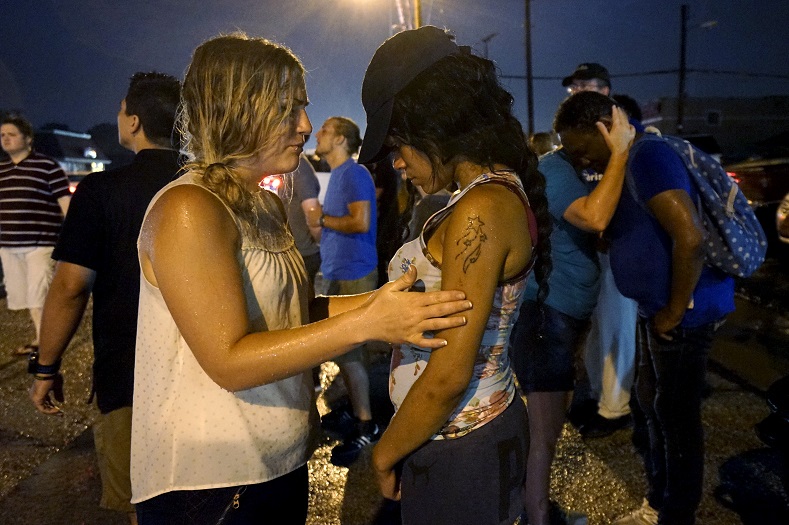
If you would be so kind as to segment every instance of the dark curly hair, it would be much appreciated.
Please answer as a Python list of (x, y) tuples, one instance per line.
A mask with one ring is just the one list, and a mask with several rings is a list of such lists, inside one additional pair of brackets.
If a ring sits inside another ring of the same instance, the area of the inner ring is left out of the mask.
[(540, 289), (538, 298), (541, 302), (547, 295), (547, 278), (551, 268), (550, 245), (551, 222), (545, 191), (545, 179), (537, 169), (537, 158), (529, 148), (521, 125), (512, 112), (513, 96), (500, 85), (493, 62), (470, 54), (454, 54), (443, 58), (421, 73), (395, 96), (389, 134), (399, 141), (427, 154), (435, 169), (453, 159), (462, 158), (493, 170), (495, 164), (503, 164), (515, 170), (522, 182), (538, 225), (537, 259), (534, 270)]

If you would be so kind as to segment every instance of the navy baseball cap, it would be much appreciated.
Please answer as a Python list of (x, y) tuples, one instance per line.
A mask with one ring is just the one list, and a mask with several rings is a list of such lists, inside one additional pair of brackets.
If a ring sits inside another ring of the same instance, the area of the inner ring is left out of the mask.
[(366, 164), (382, 160), (389, 153), (384, 146), (391, 119), (394, 98), (396, 94), (408, 85), (414, 78), (444, 57), (460, 53), (461, 49), (447, 32), (434, 26), (424, 26), (417, 29), (402, 31), (389, 38), (378, 47), (366, 70), (362, 88), (362, 102), (367, 116), (367, 125), (358, 159), (359, 163)]
[(604, 81), (606, 85), (610, 87), (610, 76), (608, 70), (600, 64), (596, 63), (583, 63), (578, 65), (573, 73), (563, 79), (562, 86), (566, 87), (573, 83), (574, 80), (584, 80), (599, 79)]

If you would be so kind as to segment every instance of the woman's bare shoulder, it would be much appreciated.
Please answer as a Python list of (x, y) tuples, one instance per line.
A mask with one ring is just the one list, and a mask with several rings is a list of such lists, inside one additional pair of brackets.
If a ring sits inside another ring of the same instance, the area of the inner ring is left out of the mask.
[(491, 225), (500, 223), (505, 226), (512, 226), (511, 221), (523, 216), (525, 212), (523, 204), (517, 194), (502, 184), (489, 183), (479, 185), (469, 189), (465, 195), (456, 203), (453, 215), (459, 211), (459, 215), (474, 213), (485, 216)]
[(174, 244), (179, 238), (184, 241), (202, 239), (201, 244), (210, 243), (211, 239), (235, 242), (238, 237), (238, 229), (234, 220), (229, 211), (215, 195), (203, 187), (193, 184), (180, 184), (167, 189), (152, 206), (145, 220), (141, 233), (141, 240), (144, 247), (150, 242), (155, 242), (167, 239), (167, 244)]

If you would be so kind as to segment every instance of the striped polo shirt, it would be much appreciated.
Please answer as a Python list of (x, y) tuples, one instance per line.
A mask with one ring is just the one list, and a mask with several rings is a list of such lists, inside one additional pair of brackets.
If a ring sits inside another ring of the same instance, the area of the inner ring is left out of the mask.
[(42, 154), (32, 153), (18, 164), (14, 164), (11, 160), (0, 161), (0, 246), (5, 248), (55, 245), (64, 218), (58, 202), (58, 198), (70, 196), (68, 179), (56, 161)]

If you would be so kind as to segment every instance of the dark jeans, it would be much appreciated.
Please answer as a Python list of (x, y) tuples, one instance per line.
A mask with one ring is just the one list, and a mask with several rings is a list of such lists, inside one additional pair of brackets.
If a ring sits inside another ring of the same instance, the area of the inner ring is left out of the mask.
[(719, 323), (712, 323), (691, 329), (678, 328), (672, 331), (673, 341), (668, 341), (655, 337), (646, 318), (638, 318), (637, 339), (639, 358), (635, 389), (639, 405), (644, 414), (649, 434), (649, 448), (644, 456), (647, 479), (649, 487), (647, 498), (651, 506), (659, 511), (659, 523), (675, 525), (694, 524), (696, 510), (701, 500), (704, 462), (704, 442), (701, 418), (701, 404), (706, 372), (707, 358), (713, 334)]
[(521, 306), (519, 315), (510, 338), (510, 357), (513, 370), (524, 393), (541, 392), (564, 392), (573, 390), (576, 376), (575, 366), (576, 358), (581, 350), (590, 326), (589, 319), (578, 320), (544, 304), (538, 307), (535, 302), (527, 300)]
[[(295, 471), (266, 482), (252, 485), (210, 489), (176, 491), (168, 492), (137, 504), (136, 509), (137, 517), (140, 525), (251, 525), (255, 524), (302, 525), (306, 522), (308, 507), (308, 469), (305, 465)], [(238, 506), (234, 507), (233, 502), (237, 493)]]

